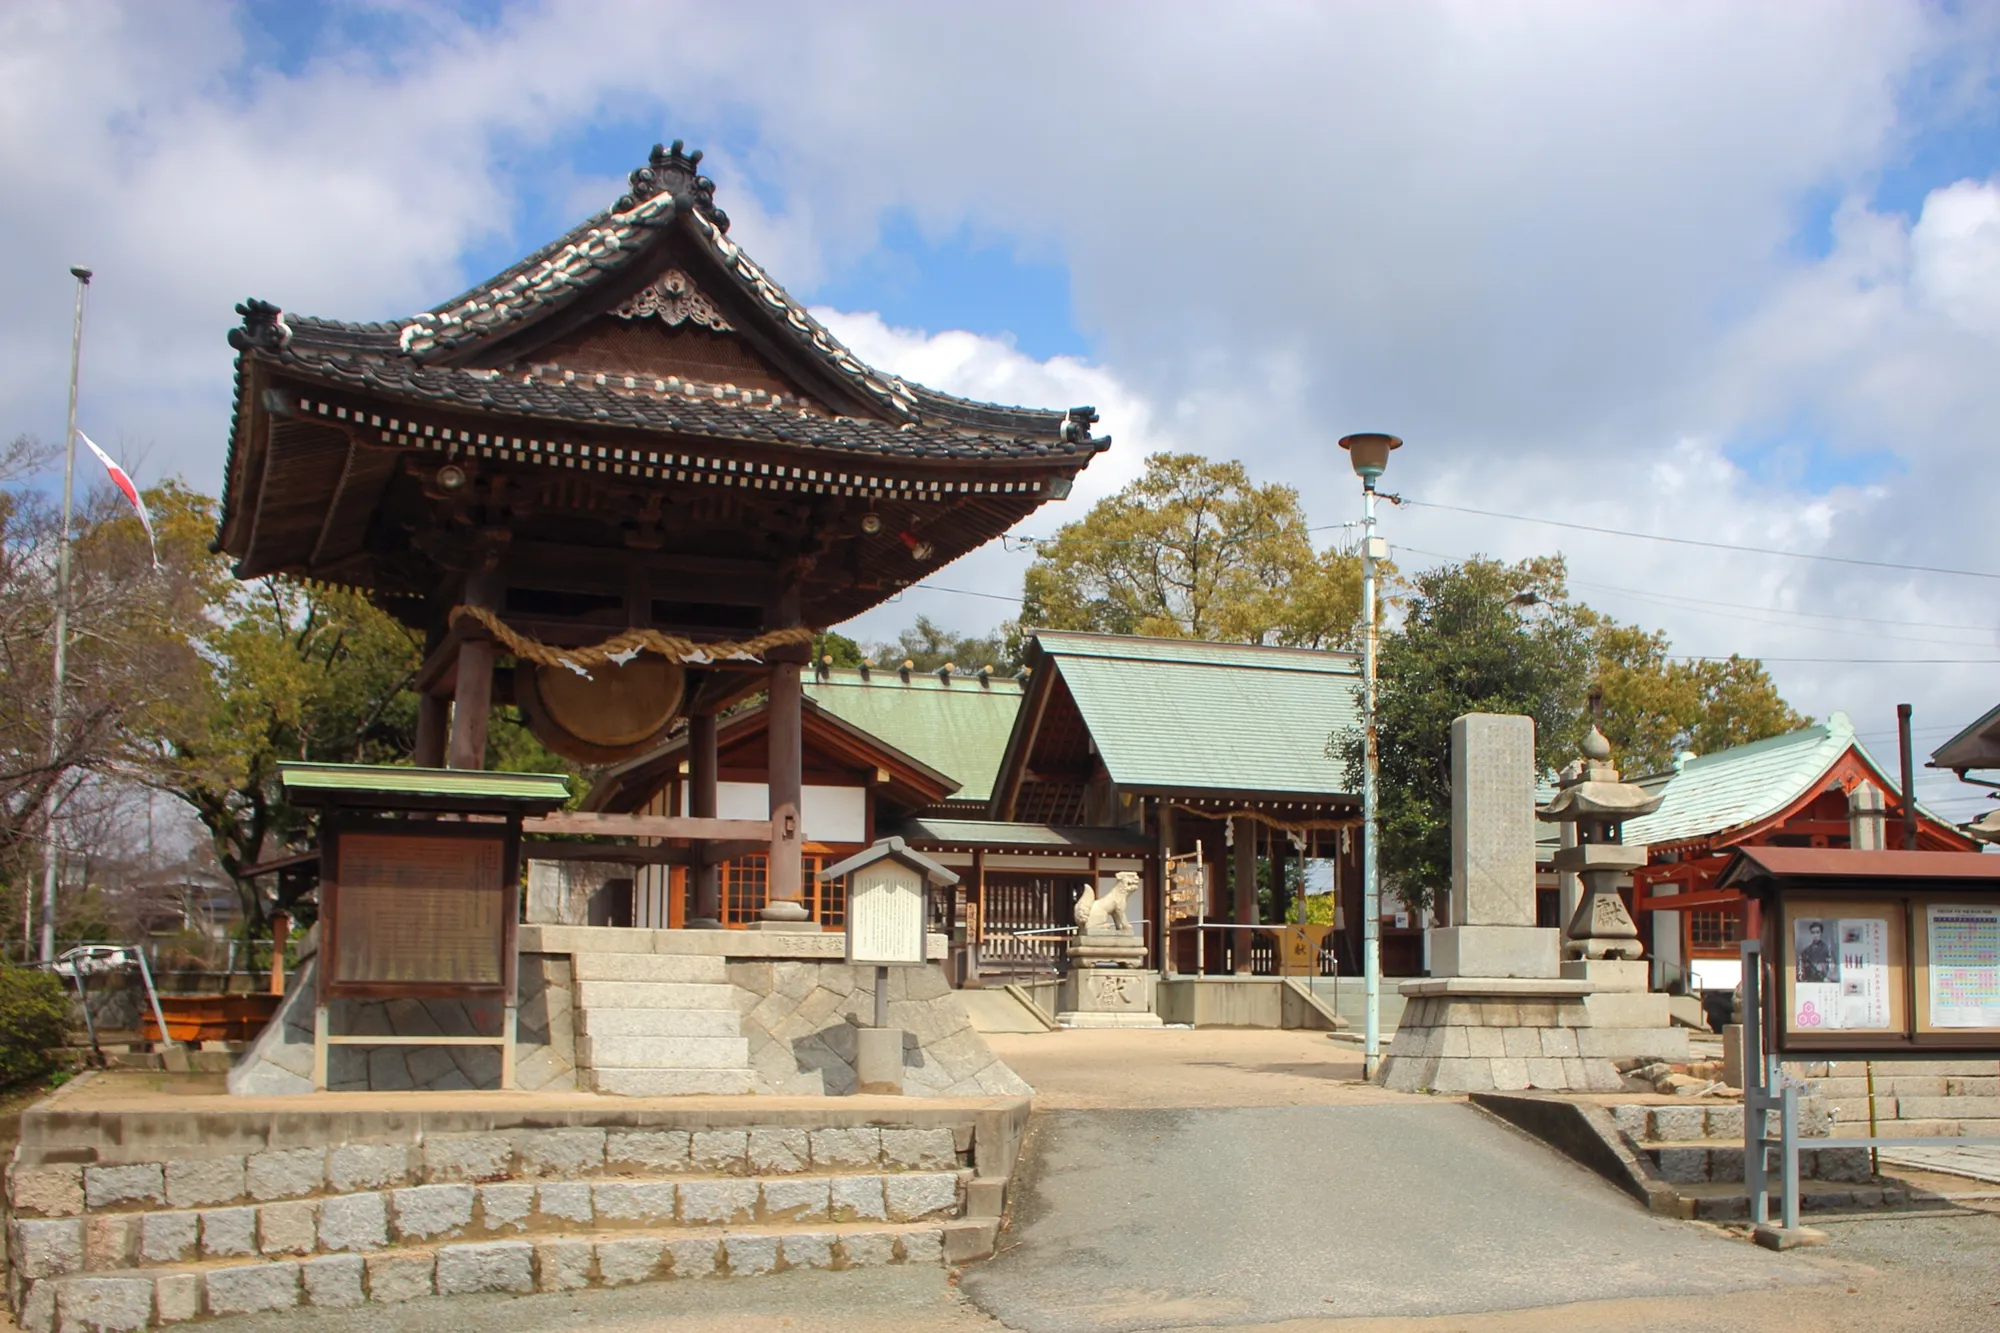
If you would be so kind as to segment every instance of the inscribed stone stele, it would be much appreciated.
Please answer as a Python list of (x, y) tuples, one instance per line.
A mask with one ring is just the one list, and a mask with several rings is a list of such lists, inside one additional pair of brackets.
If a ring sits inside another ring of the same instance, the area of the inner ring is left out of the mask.
[(1452, 923), (1459, 925), (1535, 925), (1535, 788), (1533, 719), (1517, 715), (1467, 714), (1452, 723)]

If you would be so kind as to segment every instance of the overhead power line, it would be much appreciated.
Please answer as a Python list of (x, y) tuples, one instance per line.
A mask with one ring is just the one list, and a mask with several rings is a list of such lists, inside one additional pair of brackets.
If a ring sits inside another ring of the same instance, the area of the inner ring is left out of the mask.
[(1799, 552), (1612, 528), (1413, 499), (1402, 497), (1401, 504), (1505, 520), (1532, 523), (1603, 535), (1618, 536), (1701, 548), (1835, 563), (1896, 571), (1947, 575), (2000, 581), (2000, 573), (1890, 562), (1820, 553)]

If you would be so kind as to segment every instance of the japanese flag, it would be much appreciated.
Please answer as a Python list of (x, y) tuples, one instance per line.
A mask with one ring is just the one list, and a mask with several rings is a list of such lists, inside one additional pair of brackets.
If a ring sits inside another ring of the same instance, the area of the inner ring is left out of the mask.
[(125, 496), (135, 509), (149, 540), (154, 569), (160, 569), (150, 516), (136, 486), (124, 469), (79, 429), (76, 435), (91, 451), (105, 468), (114, 486)]

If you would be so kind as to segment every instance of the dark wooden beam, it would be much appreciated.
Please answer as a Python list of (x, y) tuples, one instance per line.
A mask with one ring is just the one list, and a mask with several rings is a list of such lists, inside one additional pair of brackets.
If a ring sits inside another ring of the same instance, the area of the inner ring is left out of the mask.
[[(713, 713), (695, 712), (689, 718), (689, 814), (701, 818), (715, 818), (717, 805), (717, 720)], [(720, 876), (716, 861), (703, 854), (696, 862), (693, 924), (698, 928), (715, 928), (721, 925)], [(709, 844), (703, 852), (712, 851), (725, 844)]]
[(626, 837), (769, 842), (772, 828), (766, 821), (650, 815), (603, 814), (569, 811), (523, 820), (523, 832), (530, 834), (564, 834), (600, 837)]

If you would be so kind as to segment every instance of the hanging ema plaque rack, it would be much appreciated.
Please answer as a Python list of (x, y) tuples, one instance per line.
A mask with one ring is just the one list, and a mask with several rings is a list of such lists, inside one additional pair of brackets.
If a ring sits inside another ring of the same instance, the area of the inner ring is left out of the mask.
[[(495, 1046), (501, 1049), (501, 1088), (513, 1087), (521, 821), (559, 809), (569, 797), (563, 776), (331, 764), (281, 764), (285, 794), (294, 804), (320, 810), (319, 960), (314, 1029), (314, 1087), (324, 1090), (331, 1046)], [(480, 1002), (499, 1013), (498, 1033), (451, 1036), (336, 1033), (333, 1020), (338, 1000), (455, 999)]]
[[(1768, 1223), (1767, 1150), (1779, 1150), (1781, 1226), (1768, 1234), (1780, 1248), (1798, 1229), (1798, 1086), (1780, 1068), (1781, 1056), (1875, 1060), (1936, 1057), (2000, 1059), (2000, 857), (1963, 852), (1744, 847), (1724, 871), (1718, 887), (1740, 889), (1755, 907), (1762, 930), (1742, 943), (1745, 1028), (1743, 1038), (1745, 1129), (1744, 1177), (1761, 1241)], [(1993, 1144), (1993, 1137), (1853, 1138), (1842, 1135), (1841, 1145), (1867, 1148)], [(1766, 1114), (1777, 1113), (1780, 1134), (1768, 1136)]]

